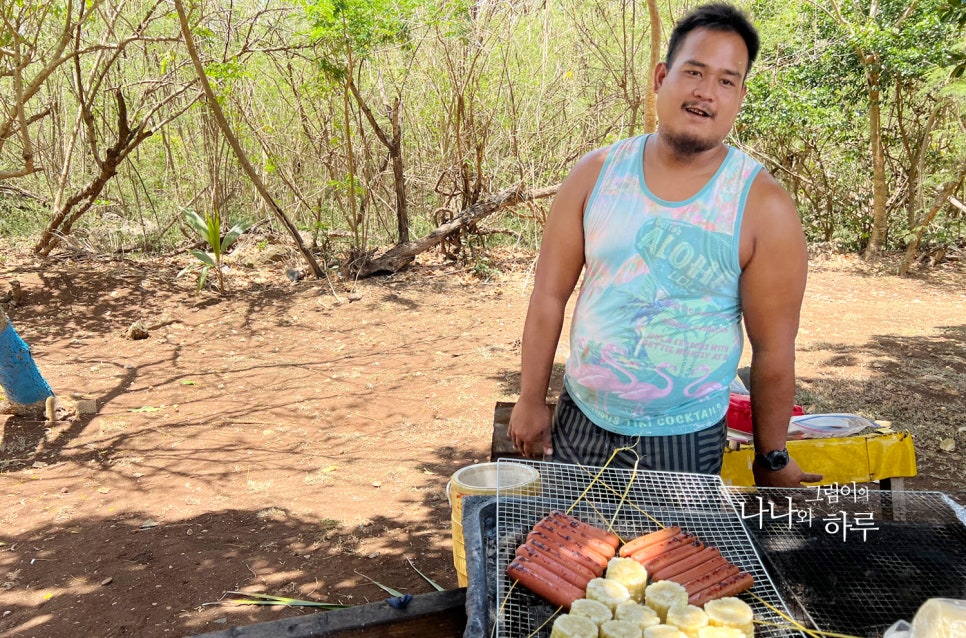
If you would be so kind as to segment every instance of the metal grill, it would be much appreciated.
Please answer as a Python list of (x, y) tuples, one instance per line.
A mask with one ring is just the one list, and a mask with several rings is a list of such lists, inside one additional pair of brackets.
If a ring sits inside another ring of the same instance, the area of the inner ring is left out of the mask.
[[(820, 630), (877, 638), (898, 619), (911, 620), (921, 604), (931, 597), (966, 598), (966, 510), (947, 495), (933, 492), (905, 492), (871, 491), (838, 495), (832, 501), (828, 492), (815, 487), (810, 490), (760, 489), (756, 492), (733, 491), (733, 499), (738, 510), (751, 514), (767, 509), (768, 516), (746, 518), (746, 524), (771, 572), (780, 575), (777, 586), (784, 599)], [(771, 517), (772, 508), (783, 514), (793, 508), (811, 514), (805, 521)], [(856, 525), (846, 529), (842, 522), (866, 521), (864, 535)]]
[[(720, 477), (689, 474), (586, 467), (514, 459), (514, 463), (528, 463), (540, 473), (540, 485), (533, 496), (501, 495), (498, 488), (496, 503), (496, 637), (549, 636), (555, 608), (522, 587), (512, 587), (504, 571), (527, 533), (541, 518), (554, 509), (566, 511), (584, 521), (603, 528), (611, 527), (625, 541), (664, 526), (677, 525), (718, 549), (732, 563), (755, 577), (755, 586), (751, 591), (772, 606), (787, 612), (785, 605), (764, 567)], [(787, 626), (787, 622), (771, 609), (747, 594), (742, 594), (755, 612), (756, 619)], [(756, 627), (756, 637), (771, 638), (801, 635), (786, 628), (763, 626)]]

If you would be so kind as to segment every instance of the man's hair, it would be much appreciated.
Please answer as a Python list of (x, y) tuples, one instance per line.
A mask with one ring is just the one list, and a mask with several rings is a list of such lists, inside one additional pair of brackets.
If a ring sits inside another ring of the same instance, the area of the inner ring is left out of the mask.
[(687, 35), (697, 29), (703, 28), (716, 31), (731, 32), (735, 33), (742, 38), (748, 51), (748, 65), (747, 74), (757, 57), (760, 45), (758, 33), (745, 14), (738, 9), (728, 4), (722, 3), (715, 3), (699, 6), (679, 21), (672, 32), (669, 42), (665, 62), (670, 69), (674, 58)]

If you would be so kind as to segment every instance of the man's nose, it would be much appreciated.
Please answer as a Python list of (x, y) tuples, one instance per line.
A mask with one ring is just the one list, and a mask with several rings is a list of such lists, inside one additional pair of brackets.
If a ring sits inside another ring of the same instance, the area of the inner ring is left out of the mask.
[(693, 93), (696, 98), (708, 101), (712, 101), (715, 96), (716, 83), (714, 79), (706, 75), (699, 80), (694, 88)]

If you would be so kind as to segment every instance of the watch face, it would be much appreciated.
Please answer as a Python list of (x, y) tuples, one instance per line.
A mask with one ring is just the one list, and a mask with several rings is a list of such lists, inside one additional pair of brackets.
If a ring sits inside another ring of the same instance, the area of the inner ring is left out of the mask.
[(786, 448), (782, 450), (775, 450), (765, 455), (757, 454), (757, 459), (760, 465), (771, 471), (777, 471), (782, 469), (789, 463), (789, 456)]

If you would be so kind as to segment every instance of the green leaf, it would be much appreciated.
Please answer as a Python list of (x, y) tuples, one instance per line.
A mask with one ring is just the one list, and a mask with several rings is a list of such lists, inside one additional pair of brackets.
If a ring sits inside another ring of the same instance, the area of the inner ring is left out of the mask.
[(310, 601), (264, 594), (234, 591), (228, 591), (227, 595), (243, 596), (250, 598), (233, 599), (228, 601), (220, 601), (217, 603), (205, 603), (208, 604), (220, 604), (223, 602), (231, 602), (236, 604), (255, 605), (281, 605), (297, 607), (311, 607), (329, 609), (336, 609), (349, 607), (348, 605), (337, 603), (330, 603), (314, 601)]
[(185, 219), (189, 225), (198, 233), (201, 238), (206, 239), (208, 231), (206, 221), (196, 212), (192, 210), (185, 210), (184, 215)]
[(392, 596), (399, 597), (403, 596), (403, 594), (397, 590), (382, 584), (359, 572), (355, 570), (355, 573), (365, 578), (382, 589), (386, 592)]
[(196, 292), (200, 292), (205, 283), (210, 266), (206, 265), (202, 267), (199, 277), (197, 285)]
[(432, 586), (434, 587), (436, 591), (444, 591), (444, 588), (432, 580), (428, 577), (416, 567), (412, 560), (407, 558), (407, 560), (410, 565), (416, 572), (418, 574)]
[(193, 249), (188, 252), (200, 261), (205, 264), (212, 267), (217, 266), (213, 256), (207, 252), (196, 249)]
[(249, 228), (250, 228), (252, 224), (248, 222), (241, 222), (234, 225), (225, 236), (221, 243), (222, 243), (221, 248), (223, 252), (228, 250), (228, 249), (238, 238), (242, 234)]

